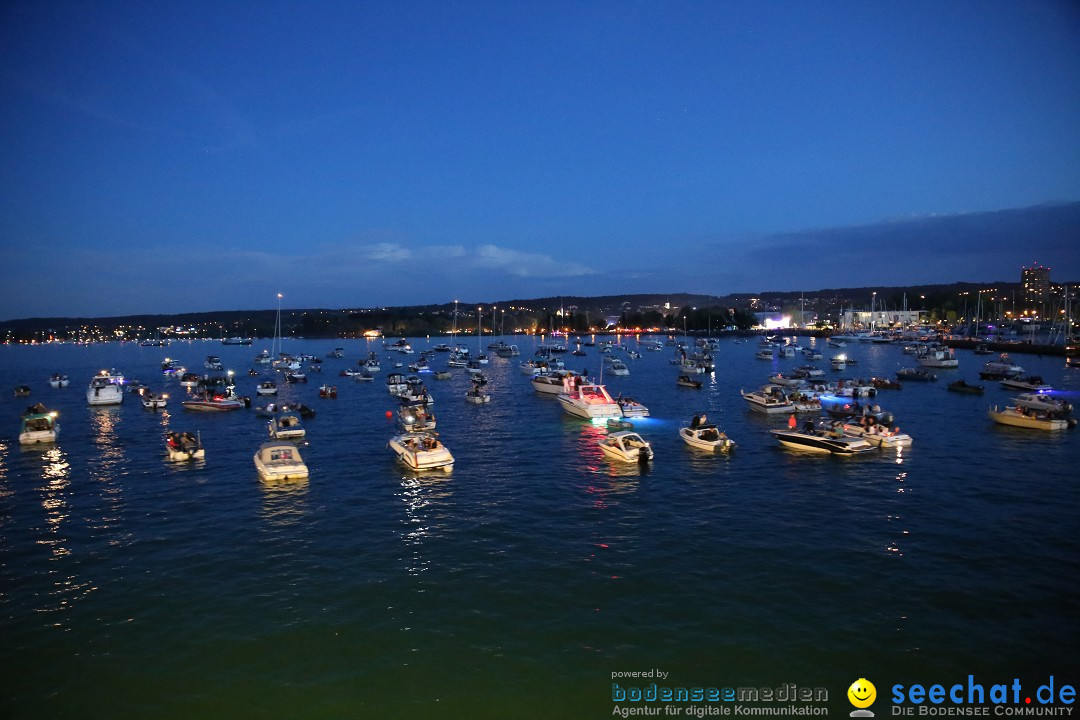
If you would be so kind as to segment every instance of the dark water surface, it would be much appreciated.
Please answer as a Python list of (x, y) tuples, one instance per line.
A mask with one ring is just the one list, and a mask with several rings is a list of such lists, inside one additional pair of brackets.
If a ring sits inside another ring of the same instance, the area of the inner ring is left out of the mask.
[[(346, 344), (346, 359), (325, 361), (323, 377), (281, 391), (318, 409), (302, 451), (312, 472), (308, 482), (271, 486), (259, 481), (251, 457), (267, 436), (266, 421), (249, 411), (211, 414), (181, 410), (182, 389), (157, 369), (165, 353), (200, 373), (205, 355), (216, 354), (239, 374), (239, 392), (255, 397), (251, 358), (260, 349), (199, 342), (154, 349), (130, 345), (0, 347), (0, 365), (8, 382), (0, 402), (0, 620), (4, 718), (264, 717), (269, 718), (609, 718), (613, 672), (661, 668), (671, 685), (828, 687), (832, 715), (847, 715), (844, 692), (856, 677), (871, 678), (883, 699), (894, 682), (952, 683), (974, 673), (988, 684), (1020, 678), (1077, 680), (1080, 631), (1079, 431), (1050, 434), (995, 426), (985, 410), (1013, 396), (990, 381), (984, 398), (946, 392), (949, 379), (975, 380), (983, 359), (960, 350), (961, 369), (941, 372), (942, 381), (880, 392), (877, 400), (915, 440), (912, 448), (847, 459), (803, 455), (779, 448), (767, 430), (785, 422), (751, 413), (737, 393), (805, 360), (756, 361), (754, 343), (721, 342), (716, 371), (699, 391), (675, 387), (671, 348), (630, 361), (630, 377), (604, 377), (610, 390), (634, 395), (653, 411), (637, 428), (656, 448), (654, 467), (617, 466), (595, 448), (605, 429), (564, 415), (554, 397), (536, 394), (516, 365), (533, 351), (533, 339), (517, 339), (524, 356), (489, 364), (491, 404), (466, 404), (464, 369), (445, 382), (427, 375), (442, 438), (458, 460), (452, 473), (412, 476), (396, 464), (386, 444), (393, 430), (384, 413), (396, 406), (383, 385), (389, 362), (373, 384), (337, 376), (377, 344), (290, 340), (288, 350), (318, 354)], [(93, 373), (109, 366), (171, 395), (168, 412), (147, 412), (129, 395), (121, 408), (89, 408), (84, 391)], [(28, 402), (10, 390), (22, 382), (60, 415), (61, 437), (53, 449), (22, 449), (17, 442), (18, 416)], [(676, 434), (681, 422), (704, 410), (739, 444), (734, 456), (713, 458), (687, 449)], [(914, 361), (895, 345), (846, 348), (861, 363), (844, 376), (886, 375)], [(194, 465), (165, 463), (161, 436), (169, 428), (201, 431), (207, 460)], [(1013, 359), (1074, 399), (1080, 398), (1080, 371), (1065, 369), (1062, 359), (1022, 355)], [(564, 356), (570, 368), (600, 370), (593, 348), (586, 358)], [(69, 389), (51, 389), (46, 378), (58, 370), (72, 377)], [(340, 387), (336, 401), (316, 397), (322, 378)]]

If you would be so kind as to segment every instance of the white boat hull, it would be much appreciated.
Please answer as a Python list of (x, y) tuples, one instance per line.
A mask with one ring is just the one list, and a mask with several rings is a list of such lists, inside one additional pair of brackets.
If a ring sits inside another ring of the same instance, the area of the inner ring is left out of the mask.
[(171, 447), (167, 446), (167, 457), (170, 462), (182, 462), (205, 459), (205, 450), (201, 447), (195, 450), (191, 451), (178, 450)]
[[(452, 471), (454, 459), (449, 450), (441, 443), (436, 443), (434, 448), (426, 449), (422, 447), (425, 435), (406, 434), (391, 438), (389, 446), (397, 456), (399, 462), (416, 471), (441, 469), (445, 472)], [(416, 447), (410, 446), (410, 440), (415, 441)]]
[(810, 433), (793, 430), (772, 430), (771, 432), (784, 447), (802, 452), (825, 454), (853, 455), (876, 449), (864, 440), (850, 437), (827, 437), (814, 433)]
[(747, 402), (751, 410), (768, 414), (789, 414), (795, 411), (795, 407), (794, 403), (787, 401), (770, 401), (762, 397), (757, 393), (743, 393), (743, 397)]
[(561, 378), (554, 378), (547, 376), (539, 375), (541, 376), (534, 376), (531, 382), (533, 387), (537, 392), (556, 395), (563, 394), (564, 390), (563, 383)]
[(123, 403), (123, 393), (119, 386), (113, 385), (100, 388), (90, 388), (87, 392), (87, 401), (89, 405), (115, 405)]
[(39, 430), (20, 433), (19, 438), (20, 444), (27, 445), (50, 443), (54, 443), (59, 433), (59, 425), (55, 425), (52, 430)]
[(309, 472), (300, 455), (298, 449), (294, 446), (277, 443), (267, 443), (260, 447), (259, 451), (254, 455), (253, 460), (260, 477), (265, 481), (303, 479), (308, 477)]
[(876, 447), (885, 448), (910, 447), (912, 444), (912, 438), (906, 434), (898, 433), (890, 435), (867, 431), (866, 429), (858, 425), (844, 424), (843, 429), (845, 436), (864, 439), (871, 445)]
[(724, 453), (731, 452), (736, 444), (724, 435), (719, 434), (714, 430), (708, 433), (704, 433), (684, 426), (680, 431), (680, 435), (687, 446), (697, 450), (714, 453)]
[(587, 419), (622, 418), (622, 410), (617, 403), (586, 403), (580, 400), (570, 398), (567, 394), (561, 394), (557, 397), (564, 410), (571, 415)]

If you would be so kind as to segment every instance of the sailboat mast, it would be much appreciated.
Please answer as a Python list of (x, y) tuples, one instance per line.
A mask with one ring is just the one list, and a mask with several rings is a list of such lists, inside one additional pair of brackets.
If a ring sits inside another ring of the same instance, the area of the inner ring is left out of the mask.
[(272, 348), (271, 353), (272, 357), (276, 357), (278, 350), (279, 341), (281, 330), (281, 306), (282, 294), (277, 292), (278, 305), (277, 308), (274, 333), (274, 336), (272, 340)]

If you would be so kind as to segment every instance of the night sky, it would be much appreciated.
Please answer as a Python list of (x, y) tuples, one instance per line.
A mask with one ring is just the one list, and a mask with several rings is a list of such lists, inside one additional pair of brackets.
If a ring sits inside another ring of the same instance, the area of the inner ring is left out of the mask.
[(274, 307), (280, 291), (286, 307), (342, 307), (641, 292), (729, 292), (1018, 279), (1021, 264), (1049, 264), (1054, 280), (1080, 280), (1080, 2), (622, 2), (16, 2), (0, 4), (0, 318)]

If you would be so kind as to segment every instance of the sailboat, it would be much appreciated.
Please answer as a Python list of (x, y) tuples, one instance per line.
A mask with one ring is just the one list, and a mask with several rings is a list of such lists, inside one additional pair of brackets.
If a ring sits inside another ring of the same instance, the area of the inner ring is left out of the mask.
[(283, 338), (281, 330), (281, 305), (282, 293), (277, 293), (278, 305), (275, 326), (275, 334), (272, 343), (272, 347), (271, 356), (278, 358), (272, 360), (271, 365), (275, 368), (281, 370), (299, 370), (301, 365), (299, 361), (288, 356), (283, 349)]
[(482, 305), (478, 309), (478, 351), (477, 356), (473, 359), (480, 364), (488, 364), (488, 357), (482, 352)]
[(255, 356), (254, 361), (257, 364), (271, 364), (277, 351), (278, 340), (280, 332), (281, 316), (281, 305), (282, 293), (277, 293), (278, 303), (274, 333), (271, 351), (263, 350), (259, 355)]

